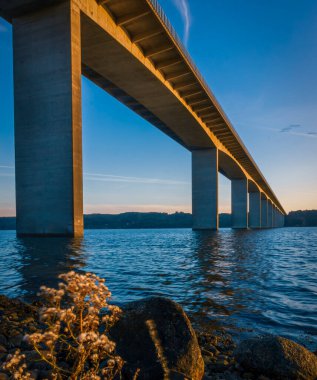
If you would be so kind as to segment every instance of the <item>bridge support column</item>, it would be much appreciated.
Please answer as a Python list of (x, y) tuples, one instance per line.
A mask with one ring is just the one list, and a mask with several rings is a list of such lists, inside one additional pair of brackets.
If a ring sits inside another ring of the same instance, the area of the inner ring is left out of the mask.
[(273, 206), (271, 201), (269, 199), (268, 202), (268, 211), (267, 226), (268, 228), (272, 228), (273, 227), (272, 222), (273, 210)]
[(285, 215), (283, 214), (281, 214), (281, 227), (284, 227), (285, 225)]
[(268, 218), (268, 201), (265, 195), (263, 194), (261, 194), (261, 228), (267, 228)]
[(273, 221), (272, 223), (274, 228), (278, 227), (278, 220), (277, 209), (275, 205), (273, 205), (273, 213), (272, 217)]
[(193, 226), (193, 230), (208, 229), (218, 229), (218, 149), (206, 149), (204, 150), (194, 150), (192, 153), (192, 204)]
[(284, 227), (284, 218), (285, 218), (283, 214), (278, 210), (277, 209), (278, 221), (278, 227)]
[(232, 211), (232, 228), (248, 228), (248, 183), (247, 179), (233, 179), (231, 182), (231, 189)]
[(279, 213), (277, 208), (275, 208), (274, 213), (274, 223), (275, 227), (279, 227)]
[(80, 30), (80, 12), (70, 0), (61, 4), (46, 8), (36, 12), (26, 14), (13, 20), (14, 64), (15, 145), (16, 163), (16, 185), (17, 235), (60, 235), (79, 236), (83, 234), (82, 197), (82, 142), (81, 119), (81, 53)]
[(249, 227), (252, 228), (260, 228), (261, 226), (261, 193), (259, 192), (250, 192), (249, 195)]

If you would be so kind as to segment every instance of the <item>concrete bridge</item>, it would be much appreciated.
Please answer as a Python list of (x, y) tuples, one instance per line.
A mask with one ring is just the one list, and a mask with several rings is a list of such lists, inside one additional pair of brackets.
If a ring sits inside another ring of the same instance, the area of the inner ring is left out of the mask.
[(82, 74), (192, 152), (192, 189), (193, 229), (218, 229), (218, 175), (219, 171), (232, 181), (232, 220), (234, 228), (263, 228), (283, 226), (285, 211), (210, 90), (179, 40), (156, 0), (0, 0), (0, 16), (13, 24), (16, 180), (17, 231), (18, 235), (64, 235), (79, 236), (83, 234), (81, 87)]

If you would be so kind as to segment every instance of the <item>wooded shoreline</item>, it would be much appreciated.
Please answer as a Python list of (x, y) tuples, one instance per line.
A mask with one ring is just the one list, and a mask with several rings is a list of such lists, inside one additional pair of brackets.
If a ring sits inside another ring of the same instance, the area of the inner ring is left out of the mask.
[[(84, 223), (85, 229), (126, 229), (149, 228), (191, 228), (192, 224), (192, 215), (189, 213), (177, 212), (172, 214), (153, 212), (144, 213), (138, 212), (126, 212), (128, 213), (114, 214), (90, 214), (84, 215)], [(293, 211), (285, 216), (285, 227), (313, 227), (317, 226), (317, 210), (300, 210), (298, 211)], [(15, 230), (16, 226), (16, 217), (0, 217), (0, 230)], [(231, 228), (231, 214), (225, 213), (221, 213), (219, 216), (219, 220), (220, 228)]]

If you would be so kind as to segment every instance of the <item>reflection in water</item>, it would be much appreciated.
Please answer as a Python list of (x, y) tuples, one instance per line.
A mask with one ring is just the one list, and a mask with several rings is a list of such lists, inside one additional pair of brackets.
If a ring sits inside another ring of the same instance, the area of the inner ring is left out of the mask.
[[(222, 324), (230, 325), (231, 319), (225, 318), (238, 312), (243, 314), (243, 309), (247, 308), (246, 299), (251, 303), (255, 295), (251, 288), (245, 287), (242, 289), (237, 285), (239, 282), (252, 283), (252, 277), (257, 274), (246, 264), (251, 260), (250, 256), (250, 252), (256, 252), (252, 249), (253, 243), (248, 241), (248, 231), (239, 230), (235, 230), (224, 234), (223, 231), (212, 232), (204, 231), (195, 232), (195, 241), (194, 250), (199, 261), (199, 265), (202, 280), (196, 290), (197, 297), (195, 302), (200, 306), (192, 311), (198, 319), (199, 317), (200, 324), (212, 321), (215, 325), (219, 325), (219, 321), (222, 320)], [(253, 254), (252, 260), (255, 258)]]
[[(222, 243), (222, 234), (217, 231), (194, 231), (193, 248), (198, 261), (198, 266), (200, 273), (201, 280), (198, 287), (195, 290), (196, 297), (193, 306), (200, 305), (199, 310), (194, 307), (192, 311), (200, 320), (200, 324), (204, 322), (204, 317), (209, 316), (209, 320), (217, 315), (213, 322), (217, 325), (218, 317), (221, 316), (230, 315), (230, 311), (226, 303), (222, 302), (220, 297), (214, 297), (215, 292), (221, 294), (221, 292), (228, 290), (229, 278), (223, 274), (226, 270), (226, 266), (224, 263), (224, 258), (220, 248)], [(198, 275), (195, 272), (192, 276)]]
[(14, 266), (19, 277), (18, 284), (9, 284), (8, 289), (13, 290), (26, 300), (33, 300), (40, 286), (44, 284), (51, 287), (56, 287), (58, 280), (58, 275), (66, 272), (71, 269), (81, 269), (85, 264), (81, 249), (82, 240), (79, 238), (74, 239), (62, 238), (48, 238), (33, 237), (31, 238), (17, 238), (14, 243), (13, 248), (15, 259)]
[(17, 239), (13, 231), (0, 231), (0, 292), (30, 300), (42, 284), (55, 287), (58, 275), (71, 269), (91, 271), (105, 278), (114, 296), (114, 301), (119, 303), (153, 295), (167, 296), (181, 303), (198, 324), (216, 325), (276, 333), (294, 338), (317, 349), (317, 228), (285, 228), (279, 229), (248, 231), (237, 231), (226, 229), (215, 232), (198, 232), (187, 229), (171, 230), (86, 230), (84, 239), (46, 238), (31, 238)]

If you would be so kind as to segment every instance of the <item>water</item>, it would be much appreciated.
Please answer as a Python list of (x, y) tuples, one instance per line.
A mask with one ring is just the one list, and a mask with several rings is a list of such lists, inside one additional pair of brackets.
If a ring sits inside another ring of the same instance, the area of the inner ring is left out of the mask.
[(16, 238), (14, 231), (0, 231), (0, 293), (29, 300), (33, 298), (41, 284), (55, 285), (57, 275), (73, 268), (93, 272), (107, 279), (107, 283), (113, 294), (114, 301), (119, 303), (153, 295), (167, 296), (181, 303), (196, 323), (206, 326), (222, 326), (234, 333), (246, 331), (273, 333), (288, 337), (304, 344), (312, 349), (317, 349), (317, 228), (285, 228), (268, 230), (238, 231), (226, 229), (215, 232), (194, 232), (188, 229), (143, 230), (86, 230), (84, 239), (46, 238)]

